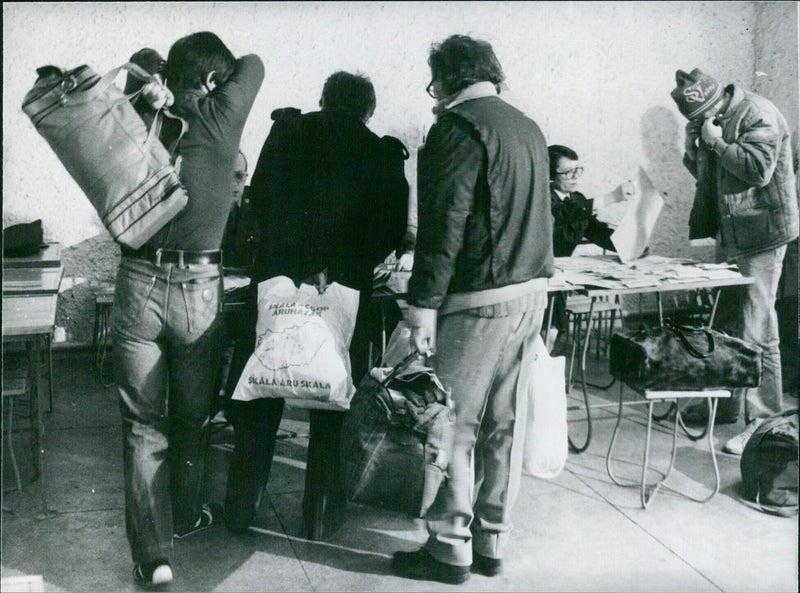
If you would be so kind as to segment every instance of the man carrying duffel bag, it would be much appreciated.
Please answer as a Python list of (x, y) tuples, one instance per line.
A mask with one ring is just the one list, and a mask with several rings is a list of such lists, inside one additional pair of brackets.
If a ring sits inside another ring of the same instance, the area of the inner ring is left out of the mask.
[(116, 382), (119, 388), (123, 430), (126, 529), (134, 563), (134, 579), (141, 585), (158, 585), (172, 581), (173, 537), (182, 537), (209, 525), (214, 520), (209, 508), (201, 505), (200, 497), (210, 409), (219, 370), (221, 344), (222, 258), (220, 246), (230, 206), (230, 182), (243, 128), (265, 74), (261, 59), (253, 54), (236, 59), (215, 33), (201, 32), (179, 39), (170, 50), (166, 67), (166, 82), (174, 97), (173, 112), (189, 123), (177, 149), (182, 162), (180, 176), (188, 195), (188, 204), (175, 218), (137, 250), (124, 247), (117, 278), (111, 324)]

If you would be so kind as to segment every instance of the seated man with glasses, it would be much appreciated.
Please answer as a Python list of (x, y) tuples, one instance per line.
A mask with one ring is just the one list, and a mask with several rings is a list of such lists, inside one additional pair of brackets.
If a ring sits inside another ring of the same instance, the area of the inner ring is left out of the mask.
[[(550, 145), (548, 149), (550, 163), (549, 168), (550, 176), (551, 210), (553, 217), (553, 247), (554, 257), (569, 257), (584, 238), (594, 244), (611, 251), (616, 251), (610, 237), (614, 230), (599, 220), (593, 212), (593, 200), (588, 199), (577, 190), (578, 181), (584, 170), (579, 161), (578, 154), (570, 148), (560, 145)], [(568, 329), (569, 322), (565, 310), (566, 298), (565, 293), (559, 292), (554, 294), (552, 325), (546, 341), (548, 349), (552, 349), (559, 332)]]
[(248, 164), (245, 156), (240, 149), (235, 161), (232, 179), (231, 202), (230, 211), (222, 243), (225, 267), (244, 268), (252, 266), (254, 254), (253, 248), (247, 249), (241, 243), (240, 237), (244, 229), (239, 227), (247, 223), (242, 218), (244, 202), (248, 201), (248, 197), (245, 197), (248, 174)]

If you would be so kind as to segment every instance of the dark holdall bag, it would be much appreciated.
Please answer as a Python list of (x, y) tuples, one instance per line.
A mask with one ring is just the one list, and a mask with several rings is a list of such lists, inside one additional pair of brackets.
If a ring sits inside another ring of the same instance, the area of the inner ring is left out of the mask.
[(740, 462), (742, 481), (742, 493), (746, 502), (764, 512), (789, 517), (798, 513), (798, 408), (774, 415), (763, 422), (756, 430), (745, 445)]
[(32, 222), (15, 224), (3, 229), (3, 255), (7, 257), (24, 257), (36, 254), (41, 249), (43, 242), (43, 232), (41, 218)]
[(635, 389), (646, 390), (682, 390), (727, 389), (758, 386), (761, 379), (762, 358), (761, 349), (742, 340), (712, 329), (666, 324), (658, 327), (643, 327), (636, 331), (614, 333), (610, 346), (610, 374)]
[(185, 207), (188, 199), (168, 153), (157, 137), (162, 109), (148, 132), (147, 127), (130, 102), (141, 90), (126, 96), (113, 81), (122, 69), (143, 80), (155, 80), (143, 69), (134, 63), (126, 63), (101, 77), (86, 65), (65, 72), (53, 65), (37, 69), (38, 78), (33, 88), (26, 94), (22, 108), (94, 206), (103, 223), (115, 240), (133, 250), (140, 247)]
[(348, 500), (361, 504), (394, 510), (415, 517), (423, 517), (436, 496), (447, 466), (454, 419), (443, 387), (430, 368), (410, 365), (420, 357), (415, 351), (395, 367), (388, 369), (388, 375), (380, 381), (368, 373), (361, 382), (345, 415), (341, 433), (341, 473), (344, 490)]

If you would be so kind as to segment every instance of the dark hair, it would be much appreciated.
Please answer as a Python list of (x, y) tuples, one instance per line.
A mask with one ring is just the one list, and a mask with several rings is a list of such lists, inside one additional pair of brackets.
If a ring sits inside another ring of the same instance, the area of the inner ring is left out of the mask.
[(465, 35), (452, 35), (440, 43), (432, 45), (428, 59), (428, 63), (431, 69), (432, 77), (441, 81), (444, 94), (449, 96), (477, 82), (488, 81), (497, 86), (506, 79), (502, 68), (491, 46), (488, 42), (477, 40)]
[(376, 106), (376, 98), (374, 88), (369, 78), (361, 73), (352, 74), (344, 71), (338, 71), (328, 77), (324, 85), (319, 104), (323, 111), (344, 111), (357, 117), (365, 123), (373, 114)]
[(570, 160), (579, 160), (578, 154), (570, 148), (562, 145), (552, 145), (548, 147), (550, 179), (551, 181), (555, 180), (558, 163), (561, 157)]
[(169, 89), (176, 90), (187, 88), (198, 89), (204, 85), (209, 74), (214, 71), (214, 80), (218, 85), (225, 83), (235, 68), (235, 57), (216, 34), (209, 32), (198, 32), (182, 38), (175, 42), (170, 49), (167, 60), (166, 76)]

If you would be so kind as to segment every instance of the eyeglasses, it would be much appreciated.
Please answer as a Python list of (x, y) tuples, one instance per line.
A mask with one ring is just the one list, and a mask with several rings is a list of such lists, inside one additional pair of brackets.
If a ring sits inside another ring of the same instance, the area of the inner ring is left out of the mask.
[(236, 171), (238, 172), (234, 172), (234, 177), (237, 181), (241, 182), (246, 181), (247, 177), (248, 177), (248, 173), (244, 171)]
[(434, 82), (432, 79), (429, 84), (426, 88), (426, 91), (428, 95), (432, 98), (436, 99), (437, 98), (435, 94), (434, 93), (433, 84), (434, 86)]
[(580, 177), (584, 171), (584, 167), (578, 166), (573, 168), (562, 171), (556, 171), (556, 175), (559, 175), (568, 179), (576, 179)]

